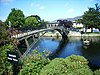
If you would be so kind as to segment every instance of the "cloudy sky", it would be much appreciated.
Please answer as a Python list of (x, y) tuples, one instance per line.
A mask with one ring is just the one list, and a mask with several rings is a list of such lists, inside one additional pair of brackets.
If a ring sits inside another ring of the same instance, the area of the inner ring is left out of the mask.
[(61, 18), (70, 18), (83, 15), (84, 11), (86, 11), (88, 7), (94, 7), (94, 4), (99, 3), (100, 6), (100, 0), (0, 0), (0, 20), (5, 21), (10, 12), (11, 12), (11, 8), (16, 8), (22, 10), (26, 17), (32, 15), (38, 15), (43, 19), (46, 21), (51, 21)]

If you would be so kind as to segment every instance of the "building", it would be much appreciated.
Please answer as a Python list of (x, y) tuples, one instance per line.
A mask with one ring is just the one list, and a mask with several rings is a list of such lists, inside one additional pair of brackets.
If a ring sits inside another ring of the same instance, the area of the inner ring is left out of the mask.
[(83, 28), (84, 27), (82, 23), (77, 23), (74, 21), (72, 21), (73, 25), (71, 26), (74, 28)]

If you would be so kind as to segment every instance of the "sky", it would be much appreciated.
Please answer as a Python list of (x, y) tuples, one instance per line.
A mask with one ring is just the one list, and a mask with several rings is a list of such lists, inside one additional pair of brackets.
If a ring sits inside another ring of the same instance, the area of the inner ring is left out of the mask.
[(98, 3), (99, 3), (100, 6), (100, 0), (0, 0), (0, 20), (5, 21), (7, 17), (11, 11), (12, 8), (14, 8), (22, 10), (25, 16), (26, 17), (32, 15), (36, 15), (40, 16), (40, 18), (45, 20), (46, 21), (51, 21), (62, 18), (72, 18), (78, 16), (80, 16), (84, 14), (84, 12), (88, 10), (88, 7), (95, 7), (95, 4)]

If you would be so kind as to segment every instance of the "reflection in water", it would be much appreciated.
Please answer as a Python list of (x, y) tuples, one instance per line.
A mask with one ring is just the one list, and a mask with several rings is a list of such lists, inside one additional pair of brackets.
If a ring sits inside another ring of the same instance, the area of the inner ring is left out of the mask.
[(67, 45), (68, 39), (64, 40), (66, 39), (61, 39), (63, 40), (59, 41), (59, 46), (57, 48), (49, 57), (51, 59), (57, 58), (59, 54), (60, 55), (62, 51), (62, 49), (63, 51), (66, 45)]
[[(39, 46), (39, 51), (42, 52), (47, 49), (48, 50), (52, 53), (49, 57), (50, 59), (57, 58), (67, 58), (65, 57), (69, 56), (73, 54), (78, 55), (82, 55), (83, 56), (90, 61), (91, 64), (94, 65), (100, 66), (100, 38), (98, 37), (89, 37), (89, 41), (90, 39), (92, 41), (90, 45), (85, 47), (83, 47), (82, 42), (80, 37), (71, 37), (66, 40), (57, 39), (47, 38), (43, 38), (38, 42), (36, 46)], [(34, 49), (34, 48), (35, 47), (31, 48)]]
[[(87, 48), (82, 47), (82, 56), (83, 56), (89, 60), (89, 61), (92, 65), (91, 66), (95, 68), (99, 66), (100, 68), (100, 38), (96, 38), (93, 40), (92, 38), (92, 41), (88, 47), (87, 45)], [(94, 40), (95, 40), (95, 41), (94, 42)]]

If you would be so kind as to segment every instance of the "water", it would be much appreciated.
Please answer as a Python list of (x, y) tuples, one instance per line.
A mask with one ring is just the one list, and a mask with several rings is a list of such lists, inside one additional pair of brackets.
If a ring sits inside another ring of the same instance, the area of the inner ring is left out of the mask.
[(59, 39), (49, 38), (42, 38), (36, 45), (36, 46), (31, 49), (31, 51), (37, 46), (39, 46), (39, 51), (42, 52), (45, 50), (49, 50), (51, 53), (52, 54), (48, 57), (51, 59), (58, 58), (66, 58), (68, 56), (72, 55), (72, 54), (84, 56), (90, 63), (89, 65), (95, 68), (100, 67), (100, 37), (90, 37), (87, 39), (91, 40), (91, 44), (88, 46), (83, 46), (82, 42), (80, 37), (71, 37), (66, 40)]

